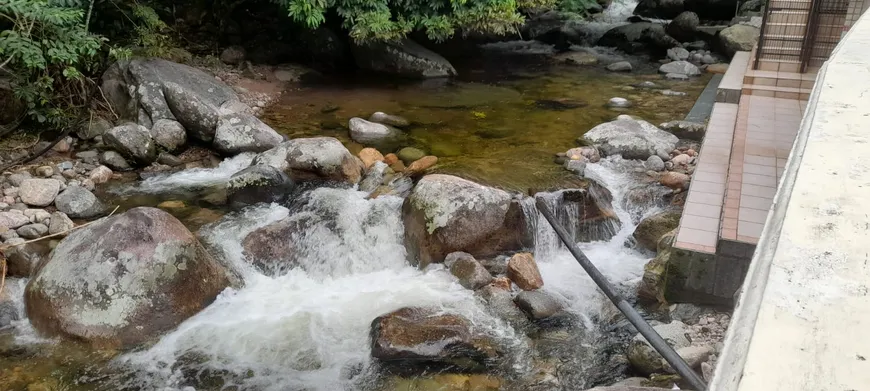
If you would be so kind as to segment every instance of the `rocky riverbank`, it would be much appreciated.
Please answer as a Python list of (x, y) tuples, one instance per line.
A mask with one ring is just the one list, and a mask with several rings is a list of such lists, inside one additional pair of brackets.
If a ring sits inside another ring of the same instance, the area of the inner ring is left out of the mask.
[[(1, 179), (0, 232), (10, 277), (29, 279), (21, 297), (0, 296), (0, 330), (32, 325), (39, 335), (77, 341), (89, 348), (139, 350), (146, 366), (137, 366), (136, 354), (122, 356), (121, 378), (136, 377), (142, 387), (239, 386), (249, 381), (332, 389), (338, 384), (391, 389), (422, 380), (435, 389), (442, 386), (490, 389), (530, 389), (587, 388), (639, 373), (655, 382), (670, 371), (624, 325), (601, 314), (608, 305), (591, 285), (579, 293), (561, 278), (577, 265), (552, 258), (562, 249), (549, 235), (532, 205), (536, 197), (545, 199), (584, 246), (607, 246), (608, 254), (619, 254), (628, 271), (609, 271), (631, 297), (640, 278), (640, 263), (650, 251), (659, 251), (641, 282), (640, 297), (651, 303), (665, 304), (657, 268), (668, 251), (667, 233), (673, 230), (694, 166), (703, 128), (680, 122), (658, 125), (627, 115), (577, 132), (579, 146), (556, 156), (578, 181), (575, 188), (524, 195), (440, 172), (441, 156), (406, 144), (420, 118), (379, 111), (355, 113), (340, 130), (350, 143), (329, 136), (288, 138), (257, 117), (276, 95), (245, 87), (253, 70), (228, 52), (223, 62), (242, 64), (242, 70), (216, 74), (155, 58), (118, 63), (103, 78), (103, 87), (116, 118), (96, 119), (32, 165), (11, 169)], [(710, 371), (727, 316), (677, 304), (669, 312), (653, 306), (657, 319), (679, 329), (674, 338), (697, 369)], [(222, 212), (202, 228), (181, 222), (170, 203), (127, 205), (134, 191), (160, 192), (159, 181), (192, 174), (212, 176), (208, 183), (191, 181), (184, 190), (218, 187), (216, 198), (190, 200), (220, 207)], [(695, 76), (701, 72), (684, 59), (668, 64), (662, 73)], [(423, 68), (389, 70), (421, 75), (435, 68), (452, 73), (441, 60), (427, 55)], [(601, 174), (628, 176), (640, 186), (627, 191), (600, 179)], [(572, 100), (534, 101), (552, 111), (576, 110), (584, 106)], [(105, 193), (106, 186), (134, 180), (131, 192)], [(617, 99), (610, 106), (614, 115), (638, 102)], [(630, 90), (657, 91), (658, 82), (644, 82)], [(517, 100), (520, 93), (492, 86), (492, 90)], [(484, 129), (482, 138), (499, 139), (499, 129)], [(90, 379), (90, 384), (120, 380), (108, 375)], [(237, 354), (251, 348), (248, 363)], [(123, 202), (122, 212), (106, 216)], [(277, 81), (280, 70), (268, 68)], [(435, 369), (446, 375), (428, 376)]]

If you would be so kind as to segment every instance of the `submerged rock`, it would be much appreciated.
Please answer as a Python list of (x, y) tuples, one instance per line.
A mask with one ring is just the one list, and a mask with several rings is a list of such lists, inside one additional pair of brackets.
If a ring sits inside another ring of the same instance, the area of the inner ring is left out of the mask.
[(227, 271), (212, 258), (184, 225), (169, 214), (158, 209), (139, 207), (73, 232), (56, 247), (50, 258), (26, 286), (26, 308), (28, 317), (36, 329), (47, 335), (59, 335), (103, 346), (125, 348), (136, 346), (171, 329), (209, 304), (231, 282)]
[(630, 62), (626, 61), (620, 61), (607, 65), (606, 68), (608, 71), (617, 72), (631, 72), (633, 68)]
[(512, 201), (510, 194), (501, 190), (485, 186), (453, 176), (440, 174), (433, 174), (422, 177), (404, 203), (402, 212), (405, 229), (405, 243), (411, 263), (424, 267), (430, 263), (443, 261), (447, 254), (457, 251), (467, 252), (476, 257), (489, 257), (505, 251), (523, 248), (525, 229), (521, 208)]
[(368, 121), (382, 124), (401, 128), (406, 127), (410, 125), (410, 121), (400, 116), (395, 115), (391, 115), (383, 112), (374, 112), (370, 117)]
[(486, 304), (486, 308), (488, 312), (497, 317), (508, 322), (512, 326), (519, 329), (525, 328), (531, 324), (525, 314), (520, 310), (514, 302), (512, 295), (510, 291), (497, 286), (494, 283), (483, 287), (475, 293)]
[(378, 144), (395, 140), (401, 136), (401, 132), (397, 129), (391, 127), (382, 123), (372, 122), (359, 118), (350, 118), (349, 124), (350, 136), (353, 141), (366, 145)]
[(446, 77), (456, 75), (456, 71), (448, 61), (438, 54), (429, 50), (409, 39), (405, 38), (394, 42), (376, 42), (365, 44), (353, 44), (352, 49), (357, 64), (361, 69), (400, 76), (415, 78), (423, 78)]
[(419, 159), (420, 159), (426, 155), (425, 152), (417, 148), (411, 147), (405, 147), (400, 150), (397, 154), (398, 158), (405, 164), (408, 165)]
[(294, 185), (293, 181), (283, 172), (278, 169), (268, 165), (258, 164), (249, 167), (232, 175), (227, 184), (227, 198), (231, 203), (239, 205), (250, 205), (262, 202), (270, 203), (279, 201), (287, 197), (288, 193), (293, 189)]
[(564, 307), (562, 303), (548, 293), (538, 290), (533, 291), (524, 291), (519, 293), (514, 300), (518, 308), (522, 310), (531, 321), (539, 321), (544, 320), (553, 316), (560, 312)]
[(466, 371), (479, 371), (491, 366), (492, 362), (501, 355), (492, 339), (484, 335), (475, 333), (471, 326), (471, 322), (459, 315), (445, 314), (441, 311), (423, 308), (407, 307), (381, 316), (373, 320), (371, 327), (371, 356), (384, 364), (397, 367), (421, 367), (425, 369), (450, 369)]
[(621, 116), (617, 120), (596, 126), (583, 135), (582, 142), (596, 146), (600, 152), (606, 156), (618, 154), (627, 159), (646, 159), (654, 154), (664, 159), (668, 159), (678, 140), (676, 136), (664, 131), (645, 121), (632, 119), (626, 116)]
[(323, 180), (355, 184), (360, 181), (363, 171), (363, 165), (361, 161), (350, 153), (338, 139), (330, 137), (316, 137), (314, 138), (299, 138), (286, 141), (267, 151), (260, 154), (254, 159), (252, 164), (267, 164), (285, 171), (291, 179), (300, 181), (311, 180)]
[(246, 236), (242, 242), (243, 253), (246, 259), (262, 271), (271, 273), (288, 270), (298, 266), (295, 239), (305, 228), (300, 220), (291, 218), (285, 218), (255, 230)]
[(631, 102), (627, 99), (619, 97), (616, 97), (612, 98), (608, 101), (606, 106), (612, 108), (627, 108), (632, 106)]

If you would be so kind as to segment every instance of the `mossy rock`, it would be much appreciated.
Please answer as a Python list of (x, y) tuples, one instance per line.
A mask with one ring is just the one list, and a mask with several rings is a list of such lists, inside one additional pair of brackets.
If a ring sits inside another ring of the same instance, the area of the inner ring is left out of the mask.
[(639, 246), (652, 251), (656, 251), (660, 240), (664, 235), (678, 227), (681, 215), (681, 211), (675, 211), (671, 210), (658, 213), (642, 220), (638, 225), (632, 235), (637, 242)]
[(411, 147), (405, 147), (400, 150), (397, 155), (402, 162), (407, 165), (425, 156), (426, 154), (425, 152), (417, 148)]

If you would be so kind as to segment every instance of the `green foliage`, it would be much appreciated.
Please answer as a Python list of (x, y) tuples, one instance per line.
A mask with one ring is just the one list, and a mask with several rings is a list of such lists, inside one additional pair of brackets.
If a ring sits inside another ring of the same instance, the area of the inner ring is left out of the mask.
[(133, 44), (141, 49), (144, 55), (148, 56), (165, 58), (169, 56), (174, 45), (169, 35), (169, 28), (160, 18), (153, 8), (135, 2), (131, 7), (132, 14), (136, 23), (134, 29)]
[(67, 118), (66, 106), (83, 103), (87, 80), (83, 75), (91, 69), (103, 42), (101, 38), (88, 32), (84, 22), (85, 12), (82, 2), (73, 0), (0, 0), (0, 16), (3, 20), (4, 29), (0, 34), (0, 69), (11, 78), (14, 94), (26, 104), (28, 114), (40, 122), (48, 122), (60, 126)]
[(441, 41), (451, 37), (458, 32), (465, 34), (473, 33), (502, 34), (514, 31), (525, 20), (521, 12), (545, 8), (553, 5), (555, 0), (274, 0), (288, 9), (289, 16), (295, 21), (314, 28), (324, 23), (328, 11), (333, 10), (343, 21), (343, 26), (348, 29), (352, 38), (359, 42), (375, 40), (396, 40), (416, 30), (425, 32), (430, 39)]

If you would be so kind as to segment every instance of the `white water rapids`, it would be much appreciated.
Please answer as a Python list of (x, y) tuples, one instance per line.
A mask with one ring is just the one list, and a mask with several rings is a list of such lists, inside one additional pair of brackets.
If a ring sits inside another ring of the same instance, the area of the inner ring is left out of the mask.
[[(308, 205), (292, 216), (311, 219), (314, 226), (294, 241), (303, 254), (303, 266), (273, 277), (256, 271), (243, 258), (240, 242), (250, 231), (286, 217), (290, 212), (282, 206), (272, 205), (250, 208), (203, 230), (200, 235), (244, 276), (244, 288), (225, 291), (212, 305), (187, 321), (148, 350), (120, 357), (118, 363), (139, 370), (138, 384), (174, 390), (186, 386), (179, 362), (195, 361), (211, 372), (245, 374), (230, 381), (246, 389), (269, 390), (333, 390), (367, 388), (349, 379), (349, 375), (366, 369), (369, 362), (369, 329), (371, 321), (378, 316), (406, 306), (435, 307), (467, 317), (480, 330), (511, 346), (512, 354), (521, 355), (527, 348), (525, 340), (504, 322), (489, 315), (470, 290), (465, 289), (439, 264), (422, 271), (408, 265), (402, 239), (401, 198), (390, 197), (365, 200), (366, 193), (344, 189), (320, 188), (310, 192)], [(537, 258), (545, 283), (545, 290), (563, 299), (574, 313), (586, 318), (608, 303), (570, 254), (558, 244), (555, 234), (540, 215), (536, 230)], [(634, 229), (629, 212), (622, 207), (622, 191), (631, 181), (617, 170), (624, 161), (588, 165), (587, 174), (613, 191), (615, 211), (624, 224), (611, 241), (581, 244), (588, 257), (615, 283), (637, 282), (647, 257), (622, 245)], [(518, 364), (516, 372), (528, 370)]]
[[(530, 372), (528, 340), (505, 322), (489, 314), (473, 292), (464, 288), (439, 264), (422, 271), (408, 265), (403, 242), (402, 199), (387, 196), (368, 201), (366, 193), (350, 189), (318, 188), (305, 195), (310, 199), (301, 210), (292, 211), (276, 204), (247, 208), (199, 231), (202, 239), (218, 256), (228, 261), (245, 280), (242, 289), (227, 289), (210, 305), (145, 350), (126, 354), (116, 359), (114, 365), (126, 372), (124, 388), (191, 391), (191, 377), (218, 374), (227, 384), (250, 390), (297, 390), (322, 391), (371, 389), (369, 334), (372, 319), (405, 306), (433, 307), (468, 318), (476, 329), (495, 338), (508, 350), (513, 373), (520, 375)], [(637, 216), (655, 212), (655, 208), (642, 207), (642, 211), (625, 206), (625, 191), (634, 185), (634, 163), (612, 158), (587, 166), (587, 175), (612, 191), (614, 210), (623, 224), (612, 240), (580, 244), (584, 252), (613, 283), (633, 285), (641, 275), (647, 256), (623, 245), (636, 226)], [(574, 259), (558, 242), (554, 232), (539, 214), (535, 230), (536, 256), (545, 284), (544, 289), (564, 301), (588, 326), (601, 309), (610, 305)], [(287, 217), (309, 219), (310, 228), (293, 240), (302, 257), (302, 267), (266, 276), (243, 259), (241, 241), (250, 231)], [(192, 187), (220, 182), (236, 165), (229, 159), (225, 169), (184, 172), (151, 180), (148, 189), (165, 188), (182, 183)]]

